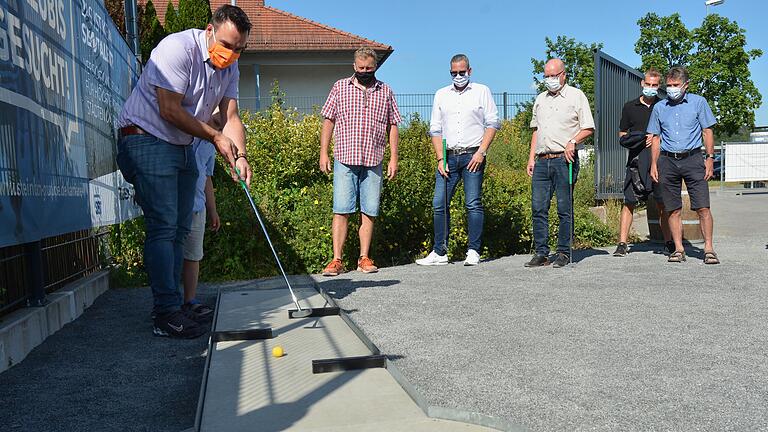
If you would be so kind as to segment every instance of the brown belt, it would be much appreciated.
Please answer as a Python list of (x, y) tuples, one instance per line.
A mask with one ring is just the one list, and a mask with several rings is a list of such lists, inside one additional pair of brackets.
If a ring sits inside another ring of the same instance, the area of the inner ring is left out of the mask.
[(538, 159), (550, 159), (559, 158), (564, 156), (564, 152), (559, 152), (557, 153), (548, 153), (538, 154), (536, 155)]
[(121, 137), (123, 137), (133, 135), (145, 135), (148, 133), (139, 127), (132, 125), (133, 126), (128, 126), (121, 128), (120, 127), (119, 133)]

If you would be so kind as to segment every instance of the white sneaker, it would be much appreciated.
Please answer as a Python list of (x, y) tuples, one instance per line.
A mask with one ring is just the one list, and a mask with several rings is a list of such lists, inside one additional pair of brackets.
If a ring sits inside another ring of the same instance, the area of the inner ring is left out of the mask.
[(424, 266), (447, 265), (448, 263), (448, 259), (447, 254), (442, 256), (437, 254), (433, 249), (427, 257), (420, 259), (416, 260), (416, 264)]
[(469, 249), (465, 260), (464, 263), (465, 266), (474, 266), (479, 264), (480, 260), (480, 256), (477, 251), (473, 250), (474, 249)]

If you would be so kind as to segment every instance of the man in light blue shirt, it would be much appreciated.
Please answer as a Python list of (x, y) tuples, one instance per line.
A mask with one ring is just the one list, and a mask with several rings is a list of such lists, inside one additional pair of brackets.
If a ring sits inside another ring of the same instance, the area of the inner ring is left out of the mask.
[[(125, 179), (134, 185), (137, 200), (143, 210), (146, 230), (144, 261), (154, 299), (153, 315), (154, 335), (181, 338), (196, 338), (207, 332), (206, 319), (181, 309), (183, 301), (179, 288), (183, 262), (183, 243), (190, 229), (195, 187), (198, 173), (191, 144), (194, 136), (212, 142), (231, 167), (240, 171), (242, 179), (250, 184), (251, 170), (246, 158), (245, 133), (237, 108), (238, 68), (237, 59), (246, 47), (251, 24), (243, 9), (228, 4), (217, 8), (205, 30), (191, 29), (169, 35), (154, 49), (136, 86), (126, 102), (118, 121), (119, 133), (117, 163)], [(219, 131), (207, 124), (217, 106), (222, 114), (223, 130)]]
[[(672, 67), (667, 74), (667, 100), (659, 102), (655, 105), (650, 118), (647, 130), (653, 137), (651, 175), (654, 181), (661, 184), (664, 205), (669, 214), (668, 222), (676, 250), (668, 258), (668, 262), (681, 262), (686, 260), (682, 239), (681, 211), (682, 205), (681, 193), (682, 181), (685, 181), (691, 204), (691, 208), (697, 212), (705, 242), (705, 264), (718, 264), (719, 260), (713, 248), (712, 238), (713, 230), (713, 220), (710, 209), (709, 190), (707, 181), (713, 177), (714, 139), (712, 127), (716, 124), (716, 120), (706, 100), (701, 96), (687, 93), (689, 83), (687, 70), (682, 67)], [(701, 152), (702, 140), (706, 151), (703, 159)]]

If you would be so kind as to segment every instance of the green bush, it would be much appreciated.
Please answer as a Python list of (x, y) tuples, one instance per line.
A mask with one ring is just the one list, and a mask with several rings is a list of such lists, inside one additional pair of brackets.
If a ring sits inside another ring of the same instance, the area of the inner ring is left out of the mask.
[[(242, 114), (247, 130), (247, 148), (253, 171), (253, 179), (250, 189), (287, 272), (298, 274), (319, 272), (332, 256), (331, 224), (332, 218), (332, 178), (321, 173), (318, 168), (320, 117), (316, 114), (303, 116), (276, 103), (264, 112)], [(417, 117), (412, 117), (400, 131), (399, 175), (391, 181), (385, 180), (382, 192), (380, 215), (376, 222), (371, 255), (381, 267), (409, 263), (430, 251), (432, 243), (432, 203), (435, 162), (426, 123)], [(482, 255), (489, 258), (530, 252), (532, 244), (530, 190), (530, 179), (525, 172), (531, 133), (528, 127), (531, 113), (524, 111), (514, 119), (504, 122), (490, 151), (483, 189), (483, 201), (486, 213)], [(201, 264), (201, 279), (211, 281), (257, 278), (277, 274), (277, 268), (263, 234), (240, 186), (232, 181), (223, 160), (218, 159), (213, 179), (222, 228), (218, 233), (206, 233), (204, 258)], [(112, 228), (111, 238), (115, 259), (119, 265), (115, 280), (119, 284), (145, 284), (141, 260), (143, 237), (143, 222), (139, 219)], [(576, 206), (576, 247), (601, 246), (611, 242), (615, 235), (587, 210), (594, 201), (592, 161), (584, 161), (575, 194)], [(467, 247), (467, 227), (463, 193), (456, 193), (451, 204), (452, 229), (448, 251), (452, 257), (463, 257)], [(359, 216), (350, 217), (349, 233), (344, 252), (347, 269), (354, 266), (359, 252)], [(550, 215), (552, 242), (556, 242), (557, 220), (554, 202)]]

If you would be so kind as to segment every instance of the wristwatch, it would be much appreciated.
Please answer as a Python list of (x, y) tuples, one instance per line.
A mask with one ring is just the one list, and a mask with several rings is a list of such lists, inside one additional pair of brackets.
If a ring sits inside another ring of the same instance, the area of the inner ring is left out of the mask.
[(569, 144), (573, 144), (574, 146), (578, 143), (573, 139), (569, 139), (568, 142)]
[(713, 159), (715, 158), (715, 154), (706, 154), (705, 157), (705, 159)]
[(487, 151), (481, 151), (480, 154), (485, 158), (487, 155)]

